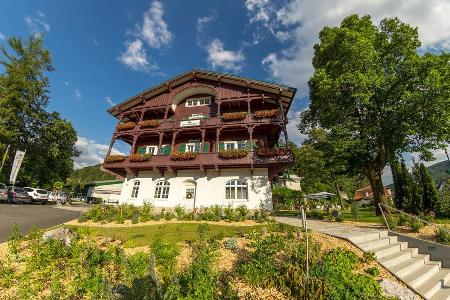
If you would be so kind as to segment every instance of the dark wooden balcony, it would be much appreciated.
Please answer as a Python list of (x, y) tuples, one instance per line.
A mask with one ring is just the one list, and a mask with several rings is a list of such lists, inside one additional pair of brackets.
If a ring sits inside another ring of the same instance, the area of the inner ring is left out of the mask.
[(124, 177), (128, 171), (136, 175), (141, 171), (154, 171), (162, 175), (167, 170), (174, 173), (178, 170), (196, 169), (205, 172), (206, 169), (213, 169), (220, 173), (220, 169), (227, 168), (240, 168), (247, 167), (252, 168), (265, 167), (272, 169), (271, 172), (276, 172), (292, 165), (294, 161), (292, 153), (288, 150), (285, 155), (273, 157), (261, 157), (257, 155), (256, 151), (250, 151), (246, 157), (235, 159), (223, 159), (218, 156), (218, 152), (198, 153), (196, 159), (181, 161), (173, 161), (169, 155), (153, 155), (149, 161), (141, 162), (131, 162), (128, 156), (123, 162), (103, 163), (103, 168), (107, 170)]

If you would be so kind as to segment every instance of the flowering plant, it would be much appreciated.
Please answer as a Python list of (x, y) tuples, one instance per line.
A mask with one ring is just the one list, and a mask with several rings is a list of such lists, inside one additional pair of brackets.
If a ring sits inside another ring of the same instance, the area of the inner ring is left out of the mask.
[(242, 120), (246, 118), (247, 114), (246, 112), (233, 112), (231, 113), (225, 113), (222, 115), (222, 119), (225, 121)]
[(154, 119), (152, 120), (146, 120), (139, 122), (139, 126), (142, 128), (157, 127), (161, 124), (160, 120)]
[(122, 155), (108, 155), (110, 156), (106, 156), (104, 160), (104, 163), (110, 163), (121, 162), (125, 160), (126, 158), (126, 156)]
[(261, 148), (257, 150), (257, 155), (261, 157), (268, 157), (283, 156), (288, 154), (288, 149), (284, 148)]
[(279, 109), (272, 109), (270, 110), (266, 110), (256, 111), (254, 115), (255, 118), (271, 118), (276, 117), (279, 113)]
[(248, 151), (244, 149), (225, 149), (220, 151), (219, 152), (219, 157), (223, 159), (237, 159), (245, 157), (248, 155)]
[(150, 160), (152, 155), (150, 154), (144, 154), (136, 153), (129, 156), (130, 163), (131, 162), (143, 162), (148, 161)]
[(127, 122), (119, 124), (116, 126), (116, 130), (119, 131), (128, 130), (133, 129), (136, 125), (136, 123), (134, 122)]
[(171, 156), (171, 160), (178, 161), (183, 161), (192, 160), (196, 158), (197, 157), (197, 153), (195, 152), (173, 152)]

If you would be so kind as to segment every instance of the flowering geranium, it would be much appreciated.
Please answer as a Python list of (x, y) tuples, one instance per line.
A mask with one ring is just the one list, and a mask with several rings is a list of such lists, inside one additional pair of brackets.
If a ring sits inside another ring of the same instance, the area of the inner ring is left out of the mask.
[(269, 110), (264, 110), (256, 111), (254, 115), (255, 118), (272, 118), (278, 116), (280, 111), (278, 110), (280, 109), (273, 109)]
[(160, 120), (154, 119), (152, 120), (146, 120), (139, 122), (139, 126), (142, 128), (157, 127), (161, 124)]
[(136, 153), (129, 156), (130, 163), (131, 162), (143, 162), (148, 161), (150, 160), (152, 155), (150, 154), (144, 154)]
[(136, 123), (134, 122), (127, 122), (119, 124), (116, 126), (116, 130), (119, 131), (128, 130), (133, 129), (136, 125)]
[(125, 160), (126, 158), (126, 156), (122, 155), (109, 155), (111, 156), (106, 156), (104, 160), (104, 163), (110, 163), (121, 162)]
[(219, 152), (219, 157), (223, 159), (237, 159), (245, 157), (248, 155), (248, 151), (244, 149), (225, 149), (220, 151)]
[(222, 119), (225, 121), (227, 121), (242, 120), (246, 118), (247, 114), (246, 112), (234, 112), (230, 113), (225, 113), (222, 115)]
[(178, 161), (183, 161), (192, 160), (196, 158), (197, 157), (197, 153), (195, 152), (173, 152), (171, 156), (171, 160)]
[(261, 148), (257, 150), (257, 155), (261, 157), (268, 157), (283, 156), (288, 154), (288, 149), (284, 148)]

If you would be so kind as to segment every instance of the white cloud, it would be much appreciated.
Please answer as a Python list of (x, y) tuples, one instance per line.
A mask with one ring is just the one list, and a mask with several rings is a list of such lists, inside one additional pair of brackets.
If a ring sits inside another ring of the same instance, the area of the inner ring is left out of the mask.
[(196, 37), (197, 41), (197, 45), (202, 48), (207, 48), (204, 44), (203, 40), (205, 40), (205, 34), (204, 30), (207, 25), (210, 24), (216, 20), (217, 16), (217, 15), (216, 11), (214, 11), (209, 15), (201, 17), (198, 18), (196, 24), (196, 30), (197, 32)]
[(105, 100), (109, 105), (114, 106), (116, 105), (116, 103), (112, 101), (111, 97), (107, 96), (105, 99)]
[[(82, 168), (88, 166), (95, 165), (103, 162), (103, 160), (107, 153), (109, 146), (104, 144), (97, 143), (93, 140), (90, 140), (84, 137), (79, 136), (75, 145), (77, 150), (81, 151), (80, 157), (74, 157), (74, 168), (77, 169)], [(113, 148), (110, 154), (118, 154), (125, 155), (123, 153), (114, 148)]]
[(143, 47), (143, 43), (140, 39), (136, 39), (136, 40), (132, 42), (127, 44), (127, 48), (126, 52), (122, 53), (120, 57), (118, 58), (121, 63), (133, 70), (138, 71), (148, 71), (158, 69), (157, 65), (149, 62), (148, 59), (145, 48)]
[[(291, 0), (287, 5), (276, 12), (277, 20), (283, 25), (293, 28), (289, 33), (293, 38), (293, 45), (277, 53), (271, 53), (262, 61), (273, 78), (298, 88), (298, 95), (303, 96), (308, 94), (307, 82), (313, 72), (311, 63), (313, 55), (313, 45), (318, 42), (318, 35), (323, 26), (338, 26), (343, 18), (354, 13), (361, 15), (371, 14), (373, 20), (377, 25), (383, 18), (398, 16), (402, 21), (418, 27), (421, 41), (424, 48), (450, 48), (450, 19), (447, 14), (450, 9), (450, 1), (446, 0), (415, 0), (411, 1), (405, 0), (392, 1), (388, 0), (369, 0), (365, 1), (349, 0), (335, 0), (332, 5), (326, 1), (317, 1)], [(253, 4), (253, 10), (261, 16), (250, 20), (264, 20), (261, 5)], [(253, 1), (258, 3), (267, 1)]]
[(244, 60), (244, 56), (241, 50), (239, 51), (225, 50), (222, 42), (218, 39), (214, 39), (207, 47), (208, 56), (207, 60), (211, 65), (214, 69), (218, 67), (222, 68), (226, 70), (236, 72), (240, 72), (242, 68), (242, 64)]
[(81, 101), (81, 100), (83, 97), (83, 96), (80, 89), (75, 89), (74, 91), (74, 95), (76, 100)]
[(46, 32), (50, 31), (50, 26), (45, 19), (45, 14), (39, 11), (38, 11), (36, 17), (26, 16), (24, 19), (30, 31), (35, 34), (41, 34), (42, 32)]
[(289, 117), (289, 121), (286, 127), (288, 134), (288, 139), (298, 145), (301, 145), (308, 135), (307, 134), (303, 134), (299, 131), (298, 126), (301, 120), (300, 115), (302, 111), (298, 111), (294, 113)]
[(5, 40), (6, 39), (5, 35), (1, 32), (0, 33), (0, 40)]
[(66, 81), (63, 83), (67, 86), (70, 86), (70, 83), (67, 81)]
[(96, 38), (93, 38), (92, 41), (93, 44), (98, 47), (101, 45), (101, 41), (100, 43)]
[(251, 23), (259, 21), (265, 22), (269, 22), (270, 20), (269, 11), (270, 9), (268, 0), (247, 0), (245, 3), (247, 10), (251, 13), (251, 17), (250, 21)]
[(168, 45), (171, 43), (173, 34), (169, 31), (167, 23), (163, 19), (164, 10), (162, 3), (158, 1), (154, 1), (151, 5), (149, 10), (143, 14), (143, 23), (140, 29), (140, 34), (143, 40), (146, 41), (149, 46), (153, 48), (159, 48), (162, 46)]

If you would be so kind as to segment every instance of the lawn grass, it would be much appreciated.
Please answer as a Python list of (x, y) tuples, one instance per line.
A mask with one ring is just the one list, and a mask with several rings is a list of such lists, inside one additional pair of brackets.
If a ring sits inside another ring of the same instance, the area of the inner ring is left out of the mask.
[[(199, 223), (167, 223), (169, 224), (141, 226), (127, 227), (100, 227), (78, 226), (73, 225), (71, 226), (76, 232), (85, 233), (96, 236), (101, 236), (123, 241), (126, 247), (136, 247), (150, 245), (158, 232), (161, 232), (165, 240), (177, 242), (186, 241), (195, 241), (198, 239)], [(245, 234), (253, 230), (265, 227), (270, 231), (277, 230), (279, 225), (277, 224), (265, 224), (250, 226), (219, 225), (208, 223), (208, 229), (206, 235), (208, 238), (219, 237), (219, 238)]]

